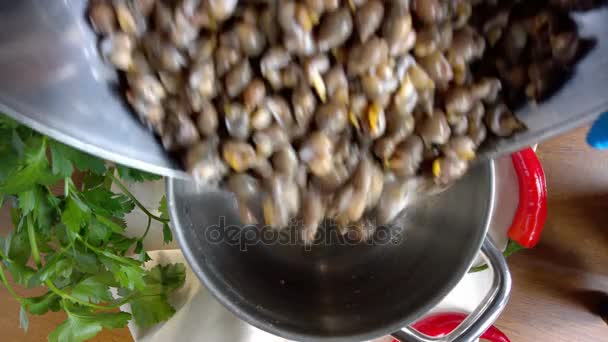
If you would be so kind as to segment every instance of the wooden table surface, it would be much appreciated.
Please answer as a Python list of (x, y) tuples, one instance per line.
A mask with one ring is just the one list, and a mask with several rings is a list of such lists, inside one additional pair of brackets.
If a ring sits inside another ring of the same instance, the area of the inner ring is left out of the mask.
[[(587, 129), (579, 129), (568, 134), (541, 144), (538, 151), (546, 173), (549, 191), (549, 211), (547, 224), (541, 241), (537, 248), (512, 256), (509, 261), (513, 277), (513, 289), (511, 299), (505, 311), (496, 324), (515, 342), (573, 342), (597, 342), (608, 341), (608, 152), (595, 151), (586, 146), (584, 138)], [(45, 341), (48, 333), (65, 319), (63, 314), (53, 313), (40, 317), (30, 317), (29, 332), (25, 333), (19, 328), (19, 306), (0, 285), (0, 340), (7, 342)], [(96, 337), (95, 341), (132, 341), (127, 328), (110, 331), (105, 331)], [(0, 233), (5, 234), (8, 225), (4, 213), (0, 223)]]

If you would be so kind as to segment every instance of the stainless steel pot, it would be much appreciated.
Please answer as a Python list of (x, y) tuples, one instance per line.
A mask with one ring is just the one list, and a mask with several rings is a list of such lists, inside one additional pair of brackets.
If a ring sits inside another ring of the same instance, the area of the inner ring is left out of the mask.
[[(51, 1), (47, 0), (0, 0), (0, 105), (0, 111), (33, 128), (58, 140), (94, 155), (140, 169), (172, 177), (187, 177), (181, 166), (166, 153), (153, 134), (138, 122), (120, 94), (115, 70), (104, 63), (98, 52), (96, 35), (92, 31), (85, 14), (88, 0)], [(516, 113), (529, 129), (510, 138), (486, 142), (477, 157), (491, 158), (517, 150), (566, 131), (592, 122), (600, 113), (608, 108), (608, 57), (608, 7), (575, 15), (581, 35), (599, 38), (597, 46), (576, 68), (575, 76), (555, 97), (539, 106), (532, 105)]]
[[(390, 334), (404, 341), (469, 341), (476, 338), (493, 323), (506, 304), (510, 291), (511, 279), (503, 256), (486, 236), (493, 207), (495, 178), (493, 162), (476, 165), (463, 180), (441, 194), (418, 201), (401, 215), (393, 224), (377, 231), (373, 244), (338, 244), (307, 247), (273, 239), (269, 231), (262, 237), (259, 230), (240, 227), (235, 199), (228, 193), (199, 187), (187, 180), (167, 179), (167, 195), (174, 233), (193, 271), (218, 300), (241, 319), (265, 331), (296, 341), (363, 341)], [(484, 302), (458, 329), (445, 338), (434, 339), (424, 336), (407, 327), (431, 309), (454, 287), (467, 271), (480, 250), (494, 271), (494, 285)]]

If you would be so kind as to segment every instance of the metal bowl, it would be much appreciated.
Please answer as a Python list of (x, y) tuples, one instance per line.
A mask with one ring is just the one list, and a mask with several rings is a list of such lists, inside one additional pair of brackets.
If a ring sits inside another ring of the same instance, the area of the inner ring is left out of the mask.
[[(140, 123), (126, 104), (119, 90), (117, 72), (104, 63), (98, 52), (96, 34), (92, 31), (85, 14), (88, 0), (53, 1), (21, 0), (0, 2), (0, 111), (53, 138), (97, 156), (151, 172), (173, 177), (187, 177), (181, 166), (166, 153), (153, 134)], [(608, 107), (608, 57), (608, 7), (575, 15), (582, 36), (599, 38), (597, 46), (576, 68), (575, 76), (555, 97), (539, 106), (532, 105), (516, 113), (529, 129), (512, 137), (485, 143), (479, 154), (479, 158), (491, 158), (520, 149), (566, 131), (591, 122)]]
[[(441, 300), (458, 282), (467, 271), (481, 247), (495, 269), (495, 289), (487, 297), (486, 303), (458, 331), (458, 341), (467, 341), (478, 336), (494, 321), (506, 302), (509, 292), (510, 280), (503, 257), (485, 237), (493, 208), (495, 176), (493, 162), (477, 165), (464, 179), (440, 194), (421, 199), (408, 208), (393, 224), (377, 231), (371, 244), (330, 244), (307, 247), (286, 241), (273, 240), (270, 231), (241, 227), (234, 197), (228, 193), (200, 187), (187, 180), (167, 179), (167, 195), (174, 233), (192, 269), (217, 299), (236, 315), (256, 327), (291, 340), (357, 341), (368, 340), (396, 332), (421, 317)], [(410, 330), (398, 334), (403, 340), (426, 341), (424, 337)]]

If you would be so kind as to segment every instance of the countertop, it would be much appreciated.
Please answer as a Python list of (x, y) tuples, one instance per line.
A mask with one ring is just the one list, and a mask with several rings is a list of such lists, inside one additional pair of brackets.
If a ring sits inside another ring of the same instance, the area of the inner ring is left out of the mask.
[[(595, 151), (587, 147), (584, 140), (586, 128), (572, 132), (541, 144), (538, 153), (545, 170), (549, 192), (548, 221), (541, 241), (535, 249), (522, 252), (509, 258), (509, 263), (513, 276), (513, 289), (511, 299), (505, 311), (496, 324), (514, 342), (561, 341), (595, 342), (608, 341), (608, 152)], [(0, 286), (0, 331), (2, 340), (8, 342), (44, 341), (49, 333), (66, 318), (60, 313), (52, 313), (41, 317), (31, 316), (27, 334), (19, 328), (19, 305), (8, 294), (4, 288)], [(127, 328), (101, 332), (93, 341), (132, 341)], [(4, 235), (8, 228), (7, 214), (3, 212), (0, 221), (0, 234)]]

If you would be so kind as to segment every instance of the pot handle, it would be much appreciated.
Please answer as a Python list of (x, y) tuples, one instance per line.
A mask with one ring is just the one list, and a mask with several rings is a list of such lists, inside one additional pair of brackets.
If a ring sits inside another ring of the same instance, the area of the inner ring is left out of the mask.
[(493, 280), (490, 292), (486, 296), (480, 305), (455, 329), (450, 333), (442, 337), (431, 337), (423, 334), (408, 326), (399, 331), (392, 334), (393, 337), (403, 342), (447, 342), (452, 341), (467, 342), (472, 341), (478, 338), (493, 324), (503, 310), (507, 303), (510, 295), (512, 279), (506, 261), (502, 253), (494, 246), (489, 237), (486, 237), (481, 248), (481, 254), (493, 272)]

